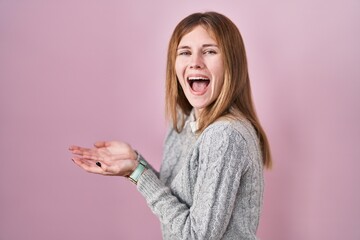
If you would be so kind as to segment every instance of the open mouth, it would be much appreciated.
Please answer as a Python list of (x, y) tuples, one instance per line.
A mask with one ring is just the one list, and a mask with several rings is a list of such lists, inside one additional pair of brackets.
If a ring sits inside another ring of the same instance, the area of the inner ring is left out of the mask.
[(207, 88), (210, 82), (210, 79), (202, 77), (188, 77), (187, 80), (192, 90), (196, 93), (204, 93)]

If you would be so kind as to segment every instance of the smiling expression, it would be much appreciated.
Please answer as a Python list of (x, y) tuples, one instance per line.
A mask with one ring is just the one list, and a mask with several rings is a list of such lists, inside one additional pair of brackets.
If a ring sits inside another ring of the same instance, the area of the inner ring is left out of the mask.
[(182, 37), (177, 49), (177, 54), (175, 64), (175, 69), (178, 80), (184, 92), (187, 99), (194, 108), (196, 117), (198, 117), (200, 112), (216, 100), (220, 93), (224, 80), (224, 74), (223, 57), (216, 40), (213, 38), (205, 28), (201, 26), (197, 26), (191, 31)]

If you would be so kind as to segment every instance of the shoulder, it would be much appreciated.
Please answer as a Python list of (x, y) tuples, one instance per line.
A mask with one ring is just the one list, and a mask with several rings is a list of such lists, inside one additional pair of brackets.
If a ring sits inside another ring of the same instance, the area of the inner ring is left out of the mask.
[(248, 163), (253, 162), (257, 164), (261, 162), (262, 157), (259, 141), (253, 126), (249, 121), (241, 119), (221, 119), (208, 126), (200, 136), (200, 150), (212, 155), (222, 155), (227, 157), (225, 158), (237, 158)]
[(237, 139), (239, 141), (252, 142), (252, 144), (257, 144), (258, 140), (255, 130), (251, 123), (245, 119), (231, 119), (223, 118), (213, 123), (207, 127), (201, 135), (203, 140), (211, 138), (215, 138), (220, 141), (233, 140)]
[(237, 169), (237, 171), (244, 172), (253, 166), (260, 166), (261, 158), (260, 150), (257, 138), (252, 126), (248, 121), (244, 120), (224, 119), (226, 120), (221, 119), (208, 126), (198, 138), (199, 162), (202, 164), (209, 164), (215, 168), (219, 168), (228, 166), (232, 166), (231, 169)]

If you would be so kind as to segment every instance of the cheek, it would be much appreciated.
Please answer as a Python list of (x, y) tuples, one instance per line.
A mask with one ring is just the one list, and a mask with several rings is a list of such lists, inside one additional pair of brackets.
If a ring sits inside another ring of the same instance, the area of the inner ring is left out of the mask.
[(178, 83), (182, 86), (180, 87), (184, 87), (186, 81), (185, 80), (181, 71), (176, 71), (176, 75)]
[(180, 78), (178, 79), (182, 79), (182, 77), (183, 77), (186, 66), (186, 62), (185, 60), (180, 58), (175, 61), (175, 71), (177, 75)]
[(179, 85), (180, 85), (183, 90), (185, 86), (184, 87), (185, 83), (182, 79), (183, 78), (179, 78), (177, 74), (177, 81)]
[(223, 87), (224, 81), (224, 75), (223, 71), (219, 71), (217, 75), (216, 81), (214, 83), (214, 92), (216, 96), (220, 93)]
[(225, 72), (222, 61), (219, 61), (219, 62), (214, 68), (216, 72), (218, 78), (223, 79), (224, 77)]
[(181, 63), (177, 58), (175, 61), (175, 69), (176, 73), (178, 73), (180, 68), (181, 68)]
[(181, 78), (182, 79), (180, 70), (178, 70), (180, 69), (175, 66), (175, 71), (178, 82), (182, 83), (181, 82)]
[(218, 68), (214, 68), (214, 72), (213, 72), (216, 78), (216, 82), (215, 80), (214, 85), (216, 91), (220, 91), (223, 85), (224, 79), (224, 71), (222, 67), (216, 67)]
[(177, 68), (175, 72), (176, 72), (176, 78), (178, 83), (182, 86), (183, 85), (183, 81), (181, 75), (177, 70)]
[(223, 81), (220, 81), (220, 78), (219, 81), (218, 81), (214, 84), (214, 88), (213, 93), (215, 98), (216, 96), (216, 99), (219, 95), (221, 91), (223, 85)]

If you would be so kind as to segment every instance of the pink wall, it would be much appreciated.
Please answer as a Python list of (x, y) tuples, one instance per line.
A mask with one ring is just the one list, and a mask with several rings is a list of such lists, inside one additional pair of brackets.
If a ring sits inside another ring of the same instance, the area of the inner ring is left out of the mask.
[(125, 179), (98, 176), (85, 173), (72, 164), (67, 148), (70, 144), (90, 145), (97, 140), (121, 139), (129, 142), (143, 153), (157, 168), (160, 164), (162, 144), (166, 126), (163, 113), (165, 59), (167, 42), (176, 23), (185, 16), (195, 11), (216, 10), (228, 16), (239, 26), (246, 43), (256, 106), (271, 141), (275, 165), (274, 170), (266, 173), (265, 202), (258, 235), (262, 239), (273, 240), (360, 239), (360, 194), (359, 190), (360, 120), (360, 4), (359, 0), (327, 1), (318, 0), (296, 1), (277, 0), (261, 4), (256, 1), (203, 1), (183, 2), (157, 1), (151, 4), (146, 1), (35, 1), (21, 1), (3, 0), (0, 4), (0, 195), (0, 240), (35, 239), (39, 240), (76, 239), (161, 239), (159, 221), (154, 217), (133, 185)]

